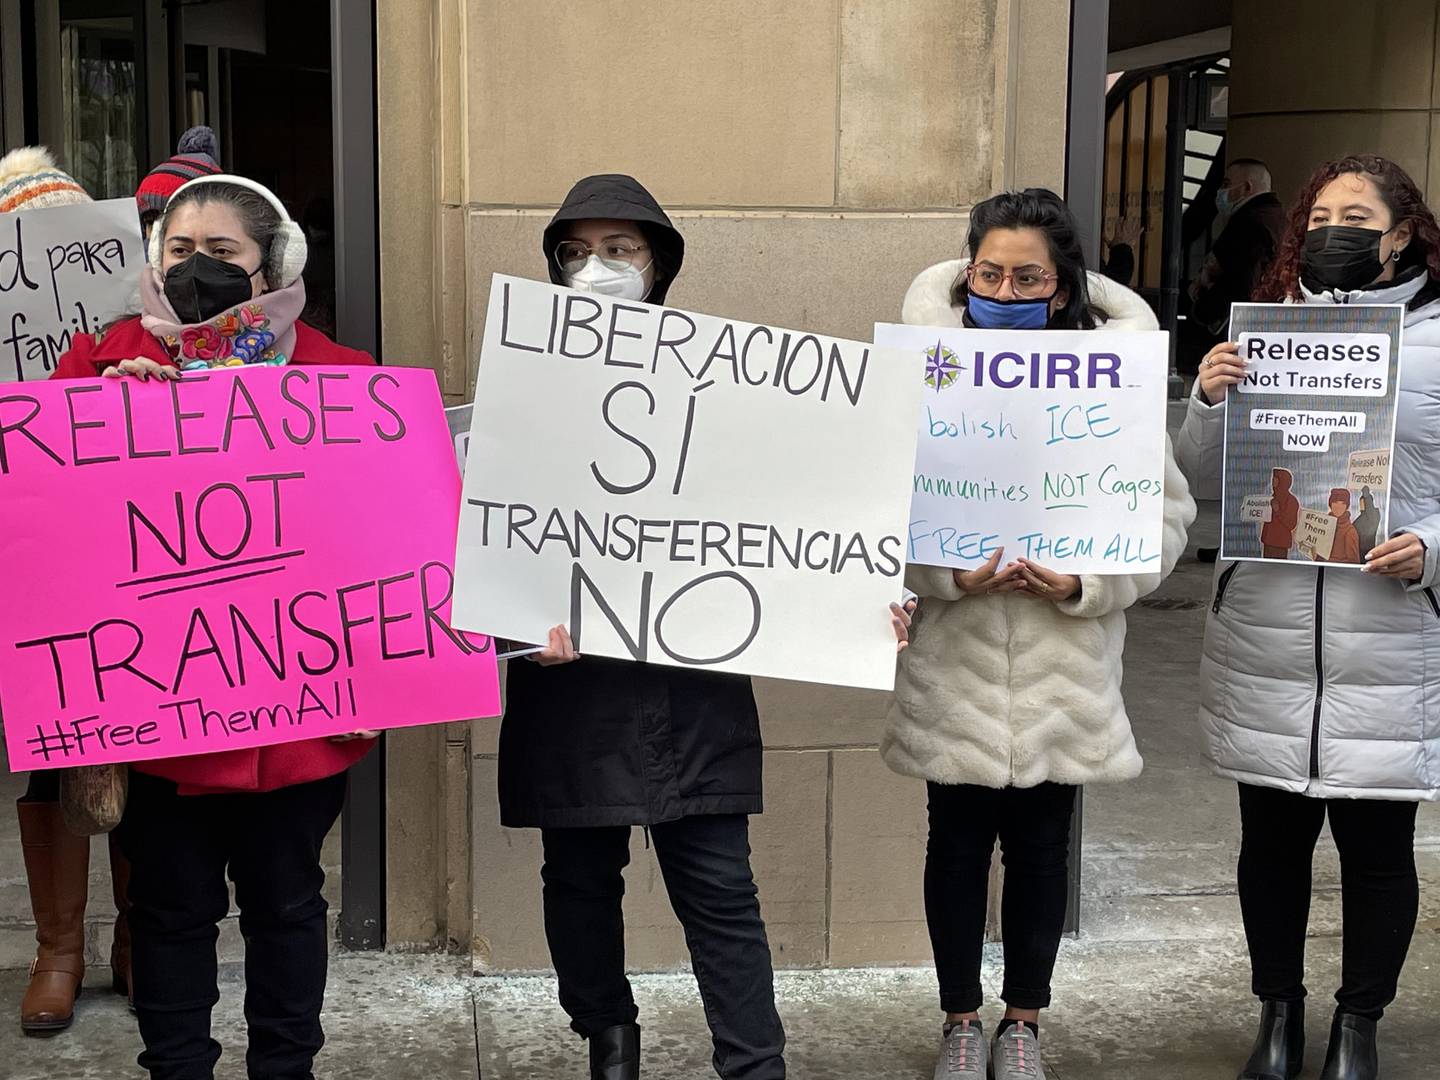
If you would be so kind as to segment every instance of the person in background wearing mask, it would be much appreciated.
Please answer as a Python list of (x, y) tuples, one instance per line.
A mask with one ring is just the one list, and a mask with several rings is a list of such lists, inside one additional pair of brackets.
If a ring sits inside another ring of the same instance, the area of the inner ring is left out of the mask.
[[(1029, 1080), (1042, 1076), (1038, 1016), (1051, 1002), (1051, 981), (1066, 912), (1068, 843), (1078, 788), (1087, 783), (1133, 780), (1142, 767), (1120, 691), (1126, 608), (1158, 587), (1183, 552), (1196, 508), (1166, 443), (1164, 460), (1143, 465), (1164, 471), (1164, 526), (1160, 563), (1151, 574), (1080, 577), (1062, 574), (999, 549), (985, 565), (970, 571), (910, 565), (905, 582), (920, 597), (909, 648), (903, 651), (881, 754), (894, 771), (927, 782), (930, 826), (924, 873), (925, 904), (945, 1018), (935, 1080)], [(1085, 269), (1076, 222), (1060, 196), (1042, 188), (997, 195), (973, 208), (967, 247), (972, 259), (943, 262), (920, 273), (903, 299), (902, 319), (906, 324), (990, 329), (1143, 331), (1157, 329), (1156, 316), (1137, 294)], [(981, 966), (991, 856), (998, 836), (1006, 870), (1003, 901), (1005, 1013), (991, 1048), (981, 1027)]]
[(184, 184), (199, 177), (219, 175), (223, 171), (219, 164), (218, 142), (214, 131), (206, 126), (196, 126), (187, 130), (180, 138), (175, 156), (159, 164), (147, 174), (138, 187), (135, 196), (139, 212), (143, 239), (148, 245), (151, 228), (161, 215), (169, 198)]
[[(1231, 304), (1249, 301), (1275, 256), (1284, 223), (1284, 208), (1271, 189), (1272, 179), (1267, 166), (1255, 158), (1240, 158), (1229, 163), (1215, 197), (1216, 209), (1225, 221), (1199, 276), (1190, 286), (1191, 311), (1178, 328), (1176, 344), (1178, 370), (1187, 375), (1197, 375), (1199, 360), (1224, 336), (1229, 321)], [(1200, 547), (1196, 555), (1201, 562), (1214, 563), (1219, 548)]]
[[(1377, 1023), (1394, 997), (1417, 917), (1418, 883), (1413, 848), (1417, 801), (1440, 799), (1440, 600), (1440, 428), (1430, 418), (1440, 412), (1440, 227), (1413, 180), (1396, 163), (1364, 154), (1326, 163), (1313, 175), (1291, 212), (1278, 257), (1256, 294), (1259, 301), (1317, 304), (1397, 304), (1406, 306), (1391, 492), (1391, 536), (1361, 554), (1364, 572), (1291, 562), (1232, 563), (1219, 570), (1203, 648), (1200, 718), (1208, 757), (1220, 775), (1238, 781), (1242, 837), (1237, 886), (1252, 965), (1252, 990), (1262, 1003), (1259, 1034), (1241, 1080), (1288, 1080), (1301, 1072), (1304, 1043), (1304, 959), (1314, 846), (1327, 817), (1341, 862), (1344, 929), (1342, 975), (1322, 1080), (1374, 1080), (1378, 1076)], [(1177, 443), (1180, 464), (1192, 481), (1218, 484), (1222, 469), (1225, 395), (1246, 373), (1237, 343), (1225, 342), (1206, 355)]]
[[(1284, 210), (1279, 200), (1271, 191), (1271, 177), (1267, 165), (1255, 159), (1236, 159), (1229, 164), (1216, 197), (1217, 209), (1225, 221), (1198, 279), (1192, 284), (1190, 320), (1198, 324), (1214, 343), (1228, 323), (1231, 304), (1248, 301), (1272, 262), (1284, 223)], [(1186, 373), (1195, 374), (1192, 366)]]
[[(90, 837), (72, 834), (65, 826), (60, 799), (61, 770), (44, 770), (30, 773), (25, 794), (16, 802), (29, 896), (36, 925), (37, 951), (20, 1009), (21, 1029), (27, 1035), (53, 1035), (73, 1023), (75, 1002), (85, 977), (85, 915), (89, 891)], [(0, 214), (91, 203), (91, 197), (74, 179), (58, 168), (48, 150), (40, 147), (21, 147), (0, 158)], [(108, 840), (113, 896), (117, 912), (110, 960), (113, 990), (128, 995), (130, 983), (130, 943), (127, 892), (129, 866), (112, 831)]]
[[(130, 883), (134, 1003), (145, 1048), (138, 1060), (154, 1080), (211, 1080), (222, 1049), (211, 1035), (211, 1009), (218, 1000), (216, 940), (231, 903), (225, 876), (233, 881), (246, 954), (247, 1074), (253, 1078), (308, 1077), (323, 1040), (320, 1018), (327, 973), (327, 922), (320, 857), (322, 842), (341, 812), (348, 768), (370, 750), (373, 734), (349, 736), (139, 763), (132, 766), (128, 800), (117, 836), (133, 867)], [(152, 230), (148, 264), (140, 274), (143, 315), (116, 323), (98, 338), (79, 334), (54, 373), (57, 378), (129, 377), (171, 380), (186, 372), (254, 365), (366, 365), (372, 357), (336, 344), (298, 320), (304, 301), (305, 237), (273, 193), (250, 179), (218, 174), (192, 180), (174, 192)]]
[[(642, 826), (653, 841), (666, 890), (684, 932), (714, 1043), (713, 1069), (726, 1080), (774, 1080), (785, 1076), (783, 1027), (775, 1005), (771, 957), (750, 863), (749, 816), (762, 811), (762, 744), (751, 680), (746, 676), (577, 655), (566, 628), (555, 627), (543, 652), (508, 664), (506, 709), (499, 738), (498, 782), (501, 822), (505, 827), (541, 829), (544, 925), (563, 1007), (575, 1032), (588, 1041), (591, 1080), (635, 1080), (641, 1074), (638, 1011), (625, 973), (623, 895), (633, 826)], [(596, 175), (577, 182), (542, 235), (542, 250), (552, 283), (630, 301), (662, 304), (684, 261), (684, 239), (648, 191), (629, 175)], [(891, 605), (896, 637), (904, 647), (910, 614)]]

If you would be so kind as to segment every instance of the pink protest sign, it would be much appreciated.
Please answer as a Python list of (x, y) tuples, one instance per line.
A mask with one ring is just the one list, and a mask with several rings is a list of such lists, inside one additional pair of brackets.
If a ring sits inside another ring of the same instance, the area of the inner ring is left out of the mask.
[(348, 733), (496, 715), (500, 702), (491, 640), (449, 628), (460, 483), (446, 420), (432, 372), (407, 369), (291, 367), (203, 373), (172, 383), (107, 380), (32, 383), (0, 393), (0, 704), (11, 766), (14, 771), (192, 755)]

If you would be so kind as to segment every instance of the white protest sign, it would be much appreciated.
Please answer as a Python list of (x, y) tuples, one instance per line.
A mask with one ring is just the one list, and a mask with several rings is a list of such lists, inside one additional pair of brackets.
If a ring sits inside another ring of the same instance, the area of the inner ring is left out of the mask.
[(0, 214), (0, 382), (46, 378), (55, 369), (58, 358), (69, 349), (74, 334), (93, 334), (118, 317), (139, 312), (138, 277), (144, 262), (137, 207), (133, 199), (122, 199)]
[(477, 384), (458, 542), (454, 625), (520, 641), (543, 642), (552, 626), (567, 624), (581, 653), (886, 690), (893, 685), (895, 645), (888, 605), (900, 597), (914, 440), (913, 419), (922, 387), (922, 359), (855, 342), (614, 299), (496, 274), (492, 282)]
[(909, 562), (974, 569), (1004, 547), (1006, 560), (1025, 557), (1061, 573), (1115, 574), (1144, 572), (1159, 567), (1163, 526), (1168, 343), (1163, 332), (1045, 331), (1000, 331), (879, 324), (875, 342), (923, 359), (925, 368), (908, 545)]

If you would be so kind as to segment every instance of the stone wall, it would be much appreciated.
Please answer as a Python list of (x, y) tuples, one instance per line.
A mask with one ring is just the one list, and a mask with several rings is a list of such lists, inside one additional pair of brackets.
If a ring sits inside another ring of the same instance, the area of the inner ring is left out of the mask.
[[(667, 301), (678, 306), (753, 321), (865, 339), (876, 321), (895, 320), (906, 286), (921, 268), (960, 254), (969, 207), (1001, 187), (1063, 184), (1069, 4), (1063, 0), (819, 0), (706, 2), (683, 0), (640, 8), (620, 1), (378, 0), (383, 350), (387, 361), (434, 366), (448, 400), (465, 401), (474, 383), (490, 276), (496, 272), (541, 277), (540, 231), (573, 180), (592, 172), (629, 171), (653, 190), (687, 238), (687, 263)], [(755, 864), (778, 963), (789, 967), (919, 962), (928, 955), (919, 891), (924, 838), (924, 785), (891, 775), (876, 753), (887, 695), (763, 681), (757, 685), (766, 740), (767, 812), (753, 824)], [(538, 969), (549, 964), (539, 918), (538, 835), (499, 828), (494, 796), (496, 721), (395, 734), (389, 736), (389, 931), (391, 943), (470, 945), (482, 970)], [(686, 955), (656, 867), (637, 830), (629, 875), (628, 956), (636, 968), (679, 967)]]

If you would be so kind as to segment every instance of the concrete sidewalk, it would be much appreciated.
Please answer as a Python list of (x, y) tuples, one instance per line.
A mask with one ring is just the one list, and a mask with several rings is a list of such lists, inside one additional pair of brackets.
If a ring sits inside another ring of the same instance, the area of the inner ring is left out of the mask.
[[(1131, 611), (1125, 675), (1126, 700), (1147, 768), (1132, 784), (1090, 787), (1086, 792), (1080, 939), (1065, 941), (1055, 977), (1055, 1006), (1045, 1016), (1043, 1035), (1050, 1077), (1070, 1080), (1232, 1080), (1249, 1049), (1255, 1016), (1234, 882), (1238, 832), (1235, 786), (1214, 778), (1202, 762), (1195, 719), (1198, 657), (1212, 570), (1188, 557), (1159, 592)], [(550, 978), (472, 976), (468, 958), (344, 955), (335, 956), (325, 1021), (330, 1041), (316, 1068), (322, 1080), (481, 1078), (488, 1080), (579, 1080), (586, 1075), (583, 1043), (568, 1033)], [(789, 1036), (789, 1075), (806, 1080), (929, 1080), (940, 1033), (933, 971), (920, 970), (782, 971), (777, 989)], [(108, 973), (96, 968), (73, 1030), (50, 1040), (24, 1039), (15, 1016), (31, 948), (12, 815), (0, 815), (0, 970), (0, 1020), (0, 1080), (105, 1080), (142, 1077), (134, 1062), (140, 1043), (125, 1003), (106, 992)], [(1422, 883), (1420, 921), (1397, 1001), (1381, 1028), (1385, 1080), (1430, 1080), (1440, 1073), (1440, 806), (1421, 806), (1416, 845)], [(646, 1080), (702, 1080), (713, 1075), (704, 1015), (690, 976), (644, 975), (635, 980), (644, 1028)], [(1318, 1077), (1339, 965), (1341, 923), (1338, 861), (1327, 836), (1316, 853), (1309, 970), (1311, 998), (1309, 1080)], [(242, 971), (233, 963), (224, 967), (224, 995), (215, 1030), (228, 1050), (216, 1075), (222, 1080), (243, 1080)], [(988, 1020), (996, 1017), (1001, 953), (987, 950)], [(93, 962), (102, 959), (107, 932), (102, 901), (94, 904)], [(1192, 531), (1192, 545), (1214, 540), (1213, 508)], [(235, 929), (227, 919), (223, 956), (238, 956)], [(877, 894), (898, 887), (876, 879)], [(104, 878), (97, 849), (97, 890)]]
[[(586, 1075), (583, 1044), (568, 1032), (549, 977), (477, 978), (455, 958), (350, 955), (335, 958), (325, 1022), (329, 1041), (315, 1072), (323, 1080), (579, 1080)], [(1043, 1027), (1049, 1076), (1058, 1080), (1231, 1080), (1249, 1048), (1252, 1018), (1243, 940), (1232, 934), (1206, 942), (1066, 942), (1056, 975), (1057, 1001)], [(938, 1035), (931, 971), (890, 970), (783, 972), (777, 988), (789, 1038), (789, 1074), (801, 1080), (929, 1080)], [(122, 1000), (106, 992), (82, 998), (74, 1029), (50, 1040), (24, 1039), (9, 1015), (0, 1034), (0, 1074), (10, 1080), (110, 1080), (144, 1076), (133, 1063), (141, 1043)], [(648, 975), (634, 980), (645, 1026), (644, 1076), (652, 1080), (702, 1080), (713, 1075), (702, 1008), (688, 975)], [(1383, 1061), (1385, 1080), (1418, 1080), (1435, 1077), (1435, 1017), (1440, 1008), (1440, 940), (1432, 917), (1415, 942), (1398, 1004), (1384, 1022)], [(237, 965), (226, 965), (215, 1033), (228, 1050), (216, 1074), (219, 1080), (243, 1080), (242, 975)], [(1327, 937), (1311, 942), (1313, 984), (1309, 1078), (1318, 1076), (1330, 1011), (1323, 993), (1338, 978), (1338, 940)], [(23, 972), (0, 974), (0, 1000), (14, 1004), (23, 990)], [(998, 991), (998, 950), (987, 957), (987, 988)]]

